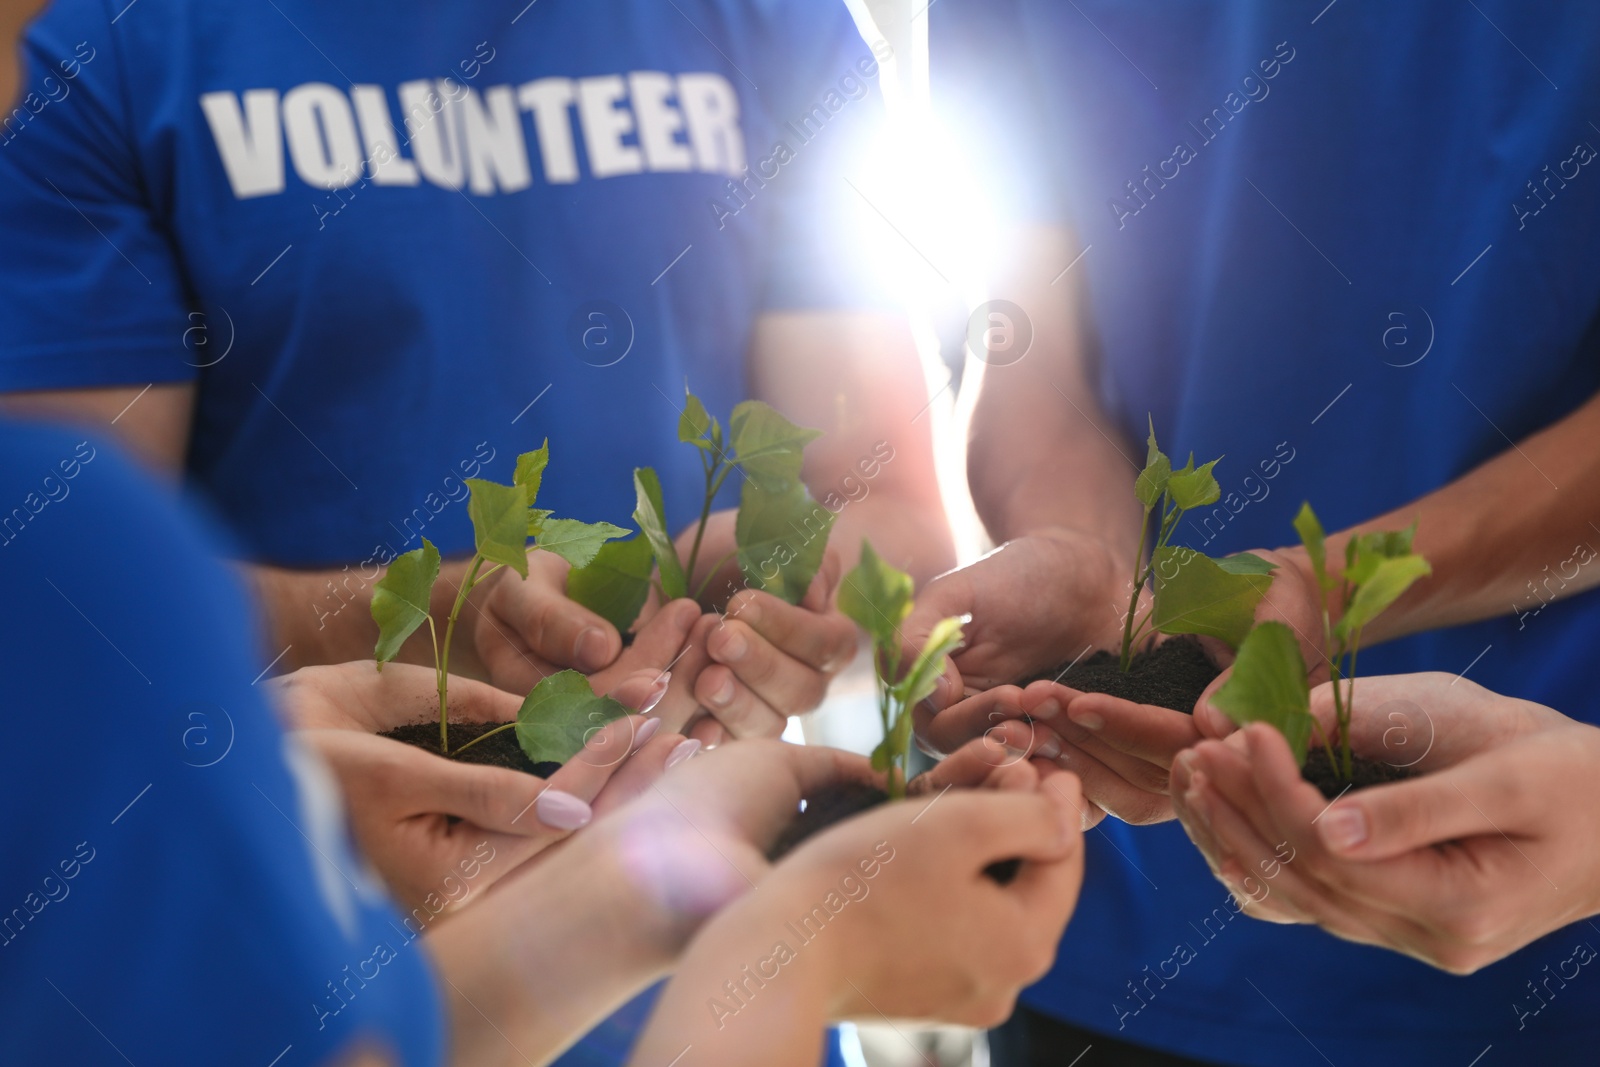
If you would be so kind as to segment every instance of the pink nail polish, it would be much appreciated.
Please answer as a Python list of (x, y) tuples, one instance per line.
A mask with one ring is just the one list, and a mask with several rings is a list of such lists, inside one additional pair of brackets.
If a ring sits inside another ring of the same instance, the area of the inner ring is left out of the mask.
[(588, 824), (592, 818), (592, 811), (589, 805), (574, 795), (555, 789), (547, 789), (537, 798), (536, 809), (539, 821), (551, 828), (566, 831), (576, 830)]
[(635, 734), (635, 746), (642, 746), (646, 743), (659, 731), (662, 721), (658, 718), (650, 718), (639, 726)]
[(680, 742), (669, 755), (664, 765), (668, 770), (689, 759), (697, 753), (702, 746), (700, 741), (691, 738)]
[(638, 714), (647, 714), (657, 706), (667, 693), (671, 676), (669, 672), (664, 672), (653, 685), (651, 694), (641, 705), (638, 710)]

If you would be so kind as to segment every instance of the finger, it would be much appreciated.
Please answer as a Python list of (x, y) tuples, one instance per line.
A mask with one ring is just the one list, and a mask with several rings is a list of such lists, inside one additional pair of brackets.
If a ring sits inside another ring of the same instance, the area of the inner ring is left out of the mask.
[(733, 666), (735, 660), (718, 655), (719, 648), (729, 644), (747, 628), (787, 655), (817, 670), (832, 674), (848, 664), (854, 658), (858, 641), (856, 624), (838, 612), (810, 610), (805, 607), (791, 605), (770, 594), (746, 589), (730, 600), (725, 616), (726, 625), (718, 632), (723, 641), (713, 641), (713, 658)]
[[(1015, 721), (1007, 724), (1008, 732), (988, 735), (973, 740), (910, 783), (912, 793), (937, 792), (949, 787), (974, 788), (989, 786), (1004, 788), (1024, 779), (1013, 778), (1007, 773), (1013, 768), (1026, 768), (1025, 779), (1029, 782), (1037, 781), (1037, 775), (1029, 760), (1030, 746), (1037, 738), (1030, 733), (1032, 724)], [(1052, 757), (1060, 753), (1060, 742), (1053, 737)]]
[(1022, 689), (1004, 684), (965, 699), (947, 708), (932, 719), (924, 732), (926, 740), (939, 751), (948, 753), (956, 751), (971, 740), (980, 737), (1006, 721), (1023, 719)]
[(1491, 758), (1477, 757), (1425, 776), (1351, 793), (1332, 805), (1319, 821), (1318, 832), (1329, 851), (1349, 859), (1380, 860), (1441, 843), (1487, 834), (1515, 835), (1537, 814), (1539, 783), (1524, 782), (1516, 766), (1506, 768)]
[(666, 693), (653, 710), (671, 731), (679, 730), (692, 718), (699, 706), (693, 694), (694, 682), (708, 661), (703, 640), (695, 636), (702, 616), (697, 604), (685, 598), (663, 606), (637, 633), (633, 644), (622, 652), (614, 665), (590, 678), (597, 692), (608, 691), (637, 671), (666, 672), (670, 677)]
[(1052, 862), (1066, 858), (1081, 841), (1080, 819), (1074, 810), (1039, 793), (1002, 792), (969, 790), (933, 796), (914, 817), (920, 827), (950, 834), (967, 843), (961, 859), (976, 873), (998, 860), (1016, 859)]
[(711, 715), (702, 714), (700, 718), (693, 721), (687, 731), (687, 736), (701, 742), (705, 748), (710, 749), (725, 743), (731, 739), (726, 728)]
[(687, 741), (681, 735), (663, 731), (657, 733), (637, 748), (615, 771), (591, 800), (591, 807), (597, 817), (621, 807), (645, 793), (671, 767), (682, 761), (683, 756), (673, 757)]
[[(1186, 802), (1218, 842), (1222, 857), (1214, 872), (1248, 914), (1271, 923), (1314, 923), (1316, 918), (1297, 902), (1277, 893), (1257, 873), (1278, 860), (1247, 819), (1211, 784), (1208, 767), (1192, 774)], [(1285, 869), (1279, 866), (1274, 881), (1285, 884)]]
[(510, 576), (502, 573), (494, 599), (501, 614), (536, 656), (587, 673), (600, 670), (610, 664), (622, 650), (621, 639), (615, 628), (602, 617), (566, 596), (565, 587), (569, 564), (550, 553), (532, 553), (528, 580), (509, 586)]
[(1082, 881), (1084, 856), (1079, 815), (1085, 804), (1080, 784), (1074, 775), (1057, 771), (1041, 780), (1039, 792), (1054, 806), (1061, 824), (1067, 828), (1067, 851), (1058, 861), (1047, 863), (1025, 862), (1007, 889), (1013, 893), (1027, 911), (1044, 914), (1037, 917), (1047, 930), (1059, 922), (1063, 927), (1074, 909)]
[(702, 672), (695, 684), (694, 694), (699, 703), (724, 727), (731, 738), (775, 738), (781, 735), (787, 724), (787, 716), (766, 702), (735, 676), (729, 668), (719, 665), (712, 665)]
[(1211, 701), (1215, 694), (1231, 677), (1232, 667), (1230, 666), (1208, 685), (1196, 703), (1194, 714), (1196, 726), (1201, 734), (1207, 737), (1217, 739), (1225, 738), (1237, 729), (1237, 725), (1219, 708)]
[(843, 571), (842, 558), (837, 549), (830, 548), (825, 551), (822, 564), (802, 600), (800, 608), (815, 613), (825, 612), (832, 603)]
[[(1193, 716), (1165, 708), (1128, 701), (1105, 694), (1077, 694), (1068, 698), (1063, 705), (1065, 718), (1089, 733), (1110, 748), (1167, 770), (1177, 753), (1199, 741), (1201, 736)], [(1058, 699), (1072, 691), (1056, 685), (1062, 693), (1045, 695), (1044, 703), (1053, 695)], [(1041, 712), (1029, 712), (1048, 722), (1053, 717)], [(1034, 686), (1024, 696), (1024, 708), (1027, 708)]]
[(1125, 775), (1110, 767), (1097, 756), (1076, 745), (1065, 743), (1061, 755), (1051, 761), (1057, 766), (1078, 776), (1081, 782), (1084, 796), (1100, 809), (1132, 825), (1147, 825), (1172, 819), (1174, 815), (1169, 797), (1162, 793), (1153, 792), (1129, 782)]
[[(484, 682), (455, 675), (450, 675), (447, 698), (448, 716), (451, 720), (470, 722), (506, 722), (516, 719), (522, 701), (521, 697)], [(437, 694), (435, 691), (430, 711), (436, 716), (437, 708)]]
[[(727, 668), (731, 675), (772, 708), (786, 714), (796, 714), (815, 709), (826, 692), (830, 676), (808, 663), (792, 657), (739, 620), (727, 618), (708, 635), (708, 652), (713, 661)], [(714, 711), (721, 706), (713, 699), (707, 703)]]

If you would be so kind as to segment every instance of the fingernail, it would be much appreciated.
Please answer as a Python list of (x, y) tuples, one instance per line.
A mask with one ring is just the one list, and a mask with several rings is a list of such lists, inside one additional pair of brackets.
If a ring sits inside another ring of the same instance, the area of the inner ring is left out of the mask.
[(576, 796), (556, 789), (546, 789), (536, 800), (537, 815), (540, 822), (554, 829), (566, 831), (576, 830), (588, 824), (593, 816), (589, 805)]
[(1187, 749), (1179, 753), (1176, 759), (1176, 763), (1181, 766), (1186, 773), (1193, 775), (1195, 769), (1196, 755), (1192, 749)]
[(641, 705), (637, 711), (641, 714), (647, 714), (657, 706), (667, 693), (671, 677), (670, 672), (664, 672), (654, 681), (651, 693)]
[(732, 679), (727, 679), (708, 697), (709, 701), (714, 707), (723, 708), (730, 704), (733, 698), (735, 689)]
[(1206, 782), (1205, 775), (1199, 771), (1192, 774), (1190, 786), (1184, 795), (1184, 800), (1187, 806), (1191, 808), (1200, 819), (1207, 829), (1211, 828), (1212, 822), (1209, 804), (1203, 797), (1202, 790)]
[(1067, 714), (1068, 718), (1075, 724), (1087, 730), (1100, 730), (1105, 726), (1105, 719), (1091, 710), (1069, 707)]
[(1059, 741), (1053, 737), (1046, 737), (1035, 747), (1035, 756), (1049, 760), (1054, 760), (1062, 754), (1062, 747)]
[(747, 652), (749, 647), (747, 640), (736, 631), (730, 631), (729, 635), (719, 644), (720, 651), (714, 653), (714, 658), (723, 663), (734, 663), (743, 658)]
[(1060, 714), (1062, 709), (1060, 703), (1053, 698), (1048, 698), (1040, 703), (1031, 714), (1033, 718), (1044, 720), (1054, 719)]
[(603, 632), (597, 628), (590, 627), (581, 632), (575, 642), (574, 651), (574, 664), (579, 671), (585, 672), (598, 670), (605, 666), (606, 641)]
[(702, 746), (700, 741), (692, 738), (680, 742), (669, 755), (664, 766), (669, 769), (689, 759), (697, 753)]
[(648, 742), (658, 731), (661, 726), (662, 720), (658, 718), (649, 718), (637, 730), (635, 734), (635, 746), (641, 746)]
[(1366, 816), (1360, 808), (1352, 805), (1331, 808), (1319, 819), (1319, 832), (1325, 844), (1335, 851), (1346, 851), (1356, 848), (1368, 839), (1369, 831)]

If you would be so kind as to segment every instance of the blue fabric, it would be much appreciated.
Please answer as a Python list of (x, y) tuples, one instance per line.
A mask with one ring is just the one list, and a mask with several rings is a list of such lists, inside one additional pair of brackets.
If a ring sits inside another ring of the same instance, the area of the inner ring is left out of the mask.
[(722, 418), (747, 392), (744, 356), (761, 310), (882, 306), (861, 263), (839, 239), (863, 207), (834, 167), (881, 113), (875, 60), (841, 3), (617, 0), (561, 4), (506, 0), (453, 5), (295, 0), (253, 6), (206, 0), (59, 0), (29, 34), (30, 94), (0, 143), (0, 390), (199, 380), (190, 473), (254, 559), (288, 565), (363, 564), (368, 575), (426, 535), (448, 554), (470, 548), (463, 477), (509, 478), (516, 454), (550, 437), (555, 455), (540, 504), (566, 516), (628, 524), (633, 466), (657, 466), (671, 512), (689, 520), (704, 488), (696, 452), (676, 443), (684, 379)]
[(289, 744), (254, 682), (265, 661), (253, 643), (249, 606), (231, 573), (214, 558), (215, 543), (166, 503), (167, 491), (135, 472), (109, 445), (58, 429), (0, 423), (0, 500), (13, 509), (0, 520), (0, 575), (8, 594), (0, 628), (7, 678), (6, 743), (0, 750), (0, 854), (0, 1025), (7, 1063), (274, 1063), (279, 1067), (330, 1062), (367, 1042), (410, 1066), (440, 1063), (443, 1050), (442, 1008), (417, 933), (426, 923), (397, 915), (351, 852), (332, 778)]
[[(1150, 412), (1169, 452), (1217, 457), (1224, 498), (1209, 515), (1190, 518), (1181, 537), (1213, 554), (1290, 542), (1292, 513), (1309, 498), (1330, 529), (1371, 517), (1442, 486), (1578, 406), (1600, 387), (1596, 310), (1600, 308), (1600, 130), (1599, 7), (1569, 3), (1554, 11), (1505, 2), (1378, 4), (946, 0), (932, 9), (932, 63), (940, 105), (976, 137), (971, 159), (993, 177), (1001, 207), (1018, 219), (1072, 226), (1088, 249), (1069, 277), (1086, 286), (1106, 408), (1137, 441)], [(1589, 1063), (1600, 1031), (1600, 981), (1569, 982), (1542, 1009), (1528, 988), (1585, 943), (1600, 945), (1600, 928), (1579, 923), (1467, 979), (1448, 976), (1396, 955), (1340, 942), (1316, 930), (1231, 920), (1225, 894), (1176, 825), (1140, 830), (1113, 823), (1091, 835), (1087, 884), (1054, 970), (1023, 998), (1037, 1009), (1124, 1040), (1233, 1064), (1467, 1064), (1494, 1044), (1484, 1063)], [(1591, 592), (1522, 619), (1507, 617), (1421, 636), (1362, 652), (1362, 673), (1446, 670), (1594, 722), (1593, 650), (1600, 637), (1600, 599)], [(1170, 964), (1180, 944), (1195, 958)]]

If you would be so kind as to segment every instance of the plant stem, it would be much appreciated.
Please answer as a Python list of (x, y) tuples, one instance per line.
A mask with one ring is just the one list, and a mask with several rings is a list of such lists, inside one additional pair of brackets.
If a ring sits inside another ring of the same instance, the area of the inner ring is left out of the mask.
[(1343, 755), (1346, 779), (1351, 778), (1353, 774), (1350, 735), (1350, 724), (1353, 720), (1353, 688), (1356, 675), (1356, 663), (1360, 640), (1359, 628), (1352, 636), (1349, 646), (1348, 670), (1346, 677), (1346, 693), (1344, 701)]
[(1135, 564), (1135, 579), (1127, 613), (1126, 613), (1120, 661), (1120, 669), (1125, 674), (1130, 668), (1134, 624), (1139, 595), (1150, 576), (1151, 566), (1145, 564), (1144, 548), (1147, 540), (1151, 507), (1147, 506), (1144, 511)]
[(440, 722), (441, 754), (448, 755), (447, 712), (447, 686), (449, 658), (454, 629), (460, 610), (478, 579), (479, 571), (485, 561), (481, 554), (475, 554), (467, 578), (463, 581), (448, 617), (443, 647), (436, 652), (438, 679), (439, 713)]
[(490, 730), (489, 730), (458, 748), (455, 753), (458, 757), (463, 752), (474, 745), (494, 735), (517, 726), (515, 721), (502, 724)]
[(685, 572), (687, 582), (693, 582), (694, 572), (715, 494), (714, 475), (719, 464), (718, 460), (708, 458), (705, 453), (701, 453), (705, 476), (706, 488), (696, 534)]
[[(430, 636), (435, 662), (436, 686), (442, 708), (446, 702), (446, 677), (439, 665), (439, 644), (437, 630), (433, 617), (429, 613), (427, 620), (430, 630)], [(447, 750), (446, 718), (441, 713), (440, 722), (440, 738), (441, 754)]]

